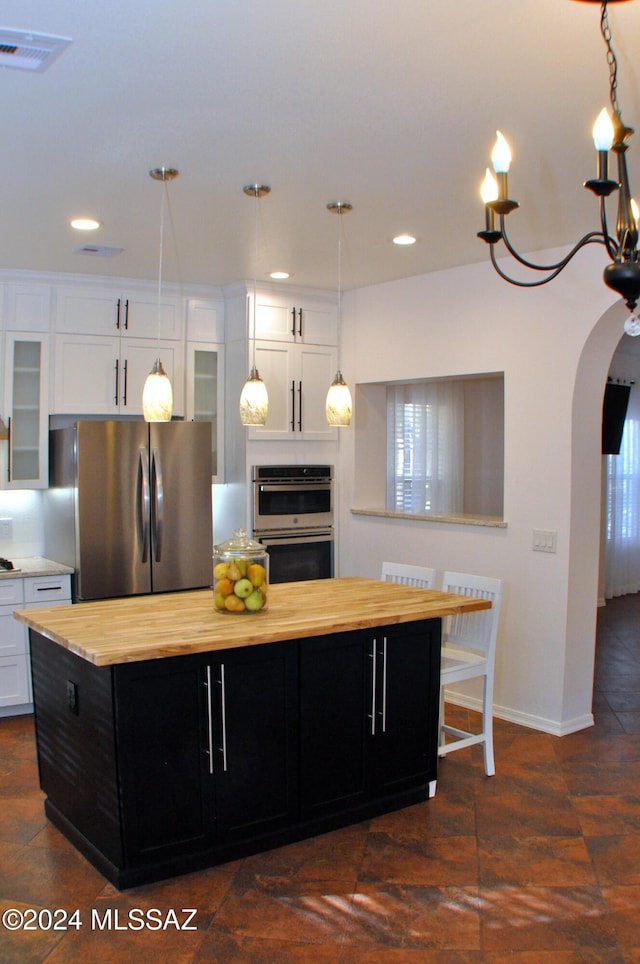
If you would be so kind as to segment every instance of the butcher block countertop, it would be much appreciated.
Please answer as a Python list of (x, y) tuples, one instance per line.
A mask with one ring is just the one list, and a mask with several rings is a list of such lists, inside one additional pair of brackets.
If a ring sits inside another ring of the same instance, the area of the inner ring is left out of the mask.
[(77, 655), (96, 665), (101, 666), (213, 651), (443, 617), (457, 612), (490, 608), (490, 601), (358, 577), (346, 577), (277, 584), (269, 588), (268, 610), (252, 615), (221, 614), (215, 611), (211, 590), (139, 596), (53, 607), (17, 610), (13, 613), (18, 620)]

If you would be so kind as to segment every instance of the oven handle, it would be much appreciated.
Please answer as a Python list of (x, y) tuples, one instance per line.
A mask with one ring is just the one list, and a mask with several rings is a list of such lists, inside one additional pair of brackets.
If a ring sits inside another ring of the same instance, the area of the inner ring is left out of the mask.
[(310, 542), (317, 542), (334, 541), (334, 532), (324, 530), (318, 531), (308, 530), (305, 532), (299, 532), (270, 534), (262, 536), (259, 532), (254, 532), (254, 536), (261, 544), (266, 546), (284, 544), (302, 544)]
[(333, 486), (324, 482), (307, 482), (303, 480), (292, 484), (274, 483), (257, 483), (259, 487), (259, 492), (294, 492), (298, 491), (302, 488), (306, 491), (326, 491), (331, 492)]

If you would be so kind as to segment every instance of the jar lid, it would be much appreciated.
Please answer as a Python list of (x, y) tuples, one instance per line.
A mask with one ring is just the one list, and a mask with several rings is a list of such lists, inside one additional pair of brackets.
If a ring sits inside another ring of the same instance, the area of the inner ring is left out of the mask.
[(238, 553), (253, 554), (265, 552), (265, 547), (260, 543), (248, 536), (244, 528), (239, 528), (234, 531), (233, 537), (214, 547), (214, 552), (219, 553)]

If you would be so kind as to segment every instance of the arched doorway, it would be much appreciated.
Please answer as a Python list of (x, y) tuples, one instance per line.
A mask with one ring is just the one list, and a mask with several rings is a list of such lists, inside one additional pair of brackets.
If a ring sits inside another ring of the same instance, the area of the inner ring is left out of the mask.
[(593, 678), (600, 550), (601, 488), (601, 447), (602, 397), (611, 360), (622, 335), (627, 310), (620, 301), (606, 311), (595, 325), (585, 343), (578, 364), (573, 396), (572, 419), (570, 554), (569, 564), (564, 691), (563, 705), (565, 718), (569, 718), (590, 700), (593, 690)]

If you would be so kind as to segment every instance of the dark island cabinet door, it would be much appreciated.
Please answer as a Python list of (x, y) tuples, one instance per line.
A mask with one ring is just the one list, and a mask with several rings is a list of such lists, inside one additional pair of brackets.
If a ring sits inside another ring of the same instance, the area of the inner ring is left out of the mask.
[(177, 657), (122, 665), (115, 668), (116, 691), (115, 704), (115, 720), (120, 770), (125, 858), (127, 865), (150, 863), (201, 850), (214, 840), (214, 822), (209, 818), (212, 798), (205, 752), (207, 725), (207, 704), (201, 661), (196, 657)]
[(301, 811), (304, 819), (320, 818), (388, 799), (422, 789), (437, 776), (437, 728), (440, 661), (440, 619), (310, 639), (300, 640), (300, 669)]
[(178, 657), (121, 665), (116, 668), (116, 723), (121, 782), (125, 861), (131, 865), (160, 862), (262, 836), (291, 824), (297, 813), (297, 646), (277, 643), (208, 654)]
[(206, 671), (211, 680), (213, 705), (211, 739), (212, 744), (211, 769), (215, 787), (215, 810), (218, 839), (228, 843), (260, 837), (290, 825), (297, 818), (298, 784), (298, 744), (297, 740), (298, 684), (297, 645), (287, 642), (227, 651), (209, 664)]
[(368, 738), (372, 726), (373, 696), (373, 651), (369, 633), (352, 632), (300, 640), (300, 746), (301, 772), (300, 776), (301, 812), (303, 819), (312, 819), (349, 810), (362, 804), (367, 796), (367, 776), (366, 757)]
[(422, 623), (388, 627), (376, 633), (374, 639), (378, 688), (375, 729), (372, 744), (373, 782), (380, 794), (398, 793), (435, 781), (437, 773), (437, 741), (440, 663), (440, 620), (429, 620)]

